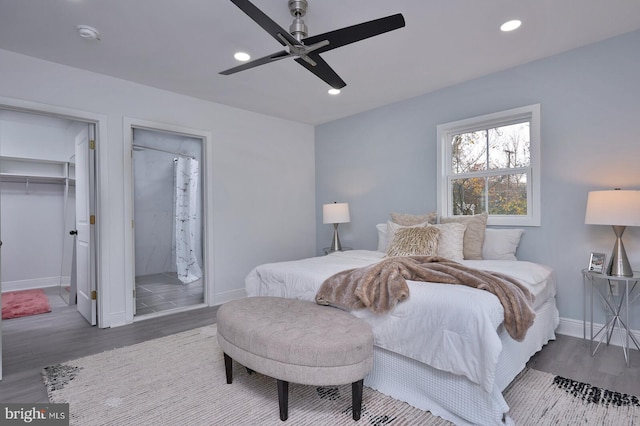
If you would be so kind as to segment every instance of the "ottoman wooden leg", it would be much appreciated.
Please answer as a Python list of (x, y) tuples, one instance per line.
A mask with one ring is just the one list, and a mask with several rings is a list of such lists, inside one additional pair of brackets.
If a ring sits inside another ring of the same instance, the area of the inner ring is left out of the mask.
[(225, 368), (226, 376), (226, 380), (227, 384), (231, 384), (232, 382), (232, 358), (225, 353), (224, 354)]
[(278, 396), (279, 402), (280, 418), (282, 421), (286, 421), (288, 417), (288, 392), (289, 382), (281, 380), (277, 380)]
[(352, 395), (353, 417), (354, 420), (359, 420), (361, 416), (361, 410), (363, 390), (363, 379), (352, 383)]

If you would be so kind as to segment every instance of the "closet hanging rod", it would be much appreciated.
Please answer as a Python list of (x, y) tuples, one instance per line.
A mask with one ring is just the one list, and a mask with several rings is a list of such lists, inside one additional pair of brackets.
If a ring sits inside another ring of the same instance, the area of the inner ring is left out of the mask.
[(132, 147), (134, 148), (138, 148), (155, 151), (161, 152), (169, 154), (187, 158), (196, 159), (194, 156), (183, 154), (157, 148), (145, 146), (143, 145), (133, 144)]

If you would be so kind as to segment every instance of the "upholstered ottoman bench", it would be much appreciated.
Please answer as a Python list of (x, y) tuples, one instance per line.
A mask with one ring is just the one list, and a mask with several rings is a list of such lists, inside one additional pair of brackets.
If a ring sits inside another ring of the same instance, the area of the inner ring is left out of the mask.
[(366, 322), (338, 309), (298, 300), (272, 297), (251, 297), (227, 302), (217, 310), (217, 338), (224, 355), (227, 383), (232, 384), (232, 359), (249, 369), (274, 378), (277, 382), (280, 416), (283, 421), (288, 418), (288, 382), (310, 385), (323, 386), (352, 384), (353, 420), (359, 420), (361, 412), (363, 379), (373, 367), (373, 335), (370, 327)]

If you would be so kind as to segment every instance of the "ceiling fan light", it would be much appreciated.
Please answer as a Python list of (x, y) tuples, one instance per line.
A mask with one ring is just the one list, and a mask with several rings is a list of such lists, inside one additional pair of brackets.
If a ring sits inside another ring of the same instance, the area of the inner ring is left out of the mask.
[(341, 92), (340, 89), (332, 88), (328, 90), (328, 93), (331, 95), (337, 95)]
[(244, 62), (248, 61), (251, 58), (249, 54), (244, 52), (238, 52), (234, 54), (234, 58), (239, 61)]
[(509, 32), (517, 29), (521, 26), (522, 22), (520, 20), (514, 19), (516, 20), (511, 20), (504, 23), (500, 26), (501, 31), (505, 32)]

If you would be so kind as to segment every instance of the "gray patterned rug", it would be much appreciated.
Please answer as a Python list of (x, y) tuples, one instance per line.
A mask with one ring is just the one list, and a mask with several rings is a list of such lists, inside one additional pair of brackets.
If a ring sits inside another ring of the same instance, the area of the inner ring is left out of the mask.
[[(451, 425), (446, 421), (365, 387), (361, 420), (356, 424), (351, 417), (351, 386), (317, 387), (291, 384), (289, 391), (289, 419), (285, 424), (279, 420), (276, 385), (274, 379), (258, 374), (248, 375), (245, 369), (235, 363), (233, 385), (226, 385), (223, 357), (216, 340), (216, 325), (185, 332), (48, 367), (42, 371), (51, 403), (68, 402), (70, 406), (70, 424), (83, 426), (100, 425), (346, 425)], [(640, 402), (635, 398), (526, 368), (505, 391), (505, 398), (511, 408), (511, 416), (517, 425), (640, 425)]]

